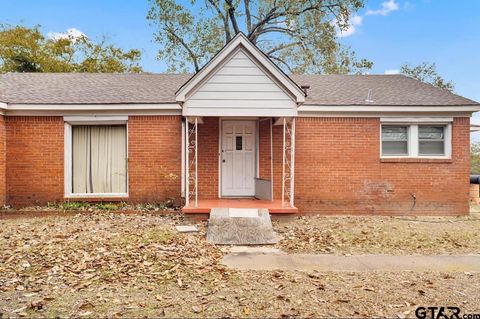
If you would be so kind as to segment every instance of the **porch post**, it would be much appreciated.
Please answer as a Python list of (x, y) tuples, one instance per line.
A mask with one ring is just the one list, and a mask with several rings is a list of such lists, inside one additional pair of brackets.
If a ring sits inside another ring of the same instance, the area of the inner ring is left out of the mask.
[(273, 157), (273, 120), (274, 119), (270, 118), (270, 171), (271, 191), (271, 199), (273, 202), (274, 198), (274, 178)]
[(283, 148), (282, 171), (282, 195), (281, 199), (282, 203), (282, 208), (284, 207), (285, 193), (285, 186), (286, 178), (285, 174), (286, 156), (286, 137), (285, 139), (286, 131), (286, 119), (284, 116), (283, 121)]
[(198, 155), (198, 117), (195, 117), (195, 207), (198, 207)]
[(295, 118), (293, 117), (288, 120), (283, 117), (283, 152), (282, 175), (282, 207), (285, 207), (286, 203), (285, 201), (287, 200), (289, 207), (294, 207), (294, 177), (295, 143)]
[[(190, 206), (190, 196), (194, 196), (194, 207), (198, 207), (198, 139), (198, 118), (196, 117), (193, 119), (186, 117), (186, 127), (185, 131), (186, 139), (185, 159), (186, 163), (185, 170), (185, 176), (186, 180), (185, 187), (186, 188), (185, 199), (186, 206)], [(190, 121), (192, 121), (192, 127), (190, 127)]]
[(295, 161), (295, 117), (292, 117), (291, 122), (291, 132), (290, 130), (291, 145), (290, 156), (291, 154), (290, 173), (290, 207), (294, 208), (294, 181)]
[(187, 116), (185, 119), (185, 132), (184, 137), (185, 135), (185, 141), (184, 146), (185, 144), (185, 151), (184, 149), (185, 155), (185, 206), (189, 206), (190, 199), (189, 197), (190, 193), (189, 186), (190, 179), (189, 172), (189, 121)]

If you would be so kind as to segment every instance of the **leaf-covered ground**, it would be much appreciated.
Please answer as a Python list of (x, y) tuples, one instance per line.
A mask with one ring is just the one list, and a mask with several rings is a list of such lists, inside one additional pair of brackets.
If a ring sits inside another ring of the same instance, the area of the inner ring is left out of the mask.
[[(164, 216), (145, 213), (135, 215), (100, 213), (84, 213), (65, 216), (0, 220), (0, 317), (56, 317), (143, 317), (258, 317), (305, 316), (318, 317), (360, 317), (364, 316), (413, 317), (416, 306), (457, 305), (465, 312), (479, 312), (479, 299), (480, 273), (315, 273), (293, 272), (242, 272), (226, 269), (218, 263), (223, 255), (222, 251), (204, 240), (204, 224), (200, 224), (201, 233), (195, 234), (177, 234), (173, 226), (183, 221), (179, 215)], [(306, 221), (299, 219), (275, 227), (299, 227)], [(330, 223), (350, 221), (342, 218), (328, 218)], [(350, 229), (355, 229), (356, 223), (346, 222)], [(371, 225), (379, 224), (376, 220)]]
[(459, 217), (340, 217), (301, 216), (287, 222), (276, 222), (274, 228), (281, 237), (278, 247), (287, 252), (328, 253), (341, 254), (393, 254), (397, 255), (408, 254), (480, 254), (480, 214), (473, 214), (471, 216)]

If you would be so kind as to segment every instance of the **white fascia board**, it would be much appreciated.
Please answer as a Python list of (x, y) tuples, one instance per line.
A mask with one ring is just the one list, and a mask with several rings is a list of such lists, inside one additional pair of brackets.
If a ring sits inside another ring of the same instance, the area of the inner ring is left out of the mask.
[(164, 104), (8, 104), (7, 110), (11, 111), (15, 111), (19, 110), (23, 111), (27, 110), (32, 111), (36, 110), (49, 111), (60, 111), (83, 110), (90, 110), (94, 111), (99, 110), (181, 110), (180, 104), (176, 103), (166, 103)]
[(1, 102), (0, 103), (0, 109), (7, 109), (7, 103)]
[(234, 39), (230, 42), (212, 59), (197, 73), (178, 90), (176, 94), (176, 102), (185, 102), (190, 91), (197, 87), (210, 74), (230, 56), (237, 48), (241, 46), (257, 60), (266, 69), (287, 89), (295, 96), (296, 102), (300, 104), (305, 101), (305, 94), (297, 85), (282, 72), (278, 68), (275, 64), (271, 61), (254, 45), (250, 42), (244, 34), (240, 32), (236, 35)]
[(226, 112), (222, 112), (220, 113), (218, 109), (212, 108), (191, 108), (183, 111), (183, 116), (210, 117), (289, 117), (293, 117), (297, 116), (296, 110), (290, 109), (231, 109)]
[(120, 115), (131, 116), (182, 116), (182, 110), (55, 110), (7, 110), (6, 113), (4, 109), (5, 115), (10, 116), (89, 116), (93, 115), (100, 116), (116, 116)]
[(341, 113), (343, 112), (358, 113), (362, 112), (367, 113), (384, 113), (397, 112), (414, 113), (418, 112), (427, 113), (431, 112), (435, 113), (440, 112), (473, 112), (480, 111), (480, 105), (451, 106), (379, 106), (362, 105), (358, 106), (354, 105), (337, 106), (315, 105), (303, 105), (298, 108), (298, 113), (323, 113), (321, 112), (330, 113)]

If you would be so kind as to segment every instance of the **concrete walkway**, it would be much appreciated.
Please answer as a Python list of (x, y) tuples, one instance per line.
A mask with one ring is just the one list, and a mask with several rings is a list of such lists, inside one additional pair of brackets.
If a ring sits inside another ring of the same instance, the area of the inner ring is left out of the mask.
[(260, 251), (247, 252), (237, 248), (237, 250), (226, 255), (222, 258), (222, 263), (228, 267), (240, 270), (274, 270), (297, 271), (315, 271), (354, 272), (387, 271), (416, 271), (420, 272), (429, 271), (452, 272), (480, 272), (480, 255), (458, 255), (454, 256), (448, 255), (412, 255), (404, 256), (382, 255), (357, 255), (351, 256), (329, 255), (301, 254), (288, 254), (274, 251), (258, 252)]

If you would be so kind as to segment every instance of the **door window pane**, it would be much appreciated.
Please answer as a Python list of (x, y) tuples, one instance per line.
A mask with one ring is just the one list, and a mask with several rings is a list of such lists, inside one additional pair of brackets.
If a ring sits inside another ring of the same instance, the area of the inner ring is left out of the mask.
[(419, 155), (445, 155), (445, 135), (444, 137), (445, 130), (445, 126), (419, 126)]
[(408, 126), (382, 126), (382, 155), (408, 155)]
[(242, 136), (236, 136), (236, 150), (242, 150), (243, 148), (243, 140)]

